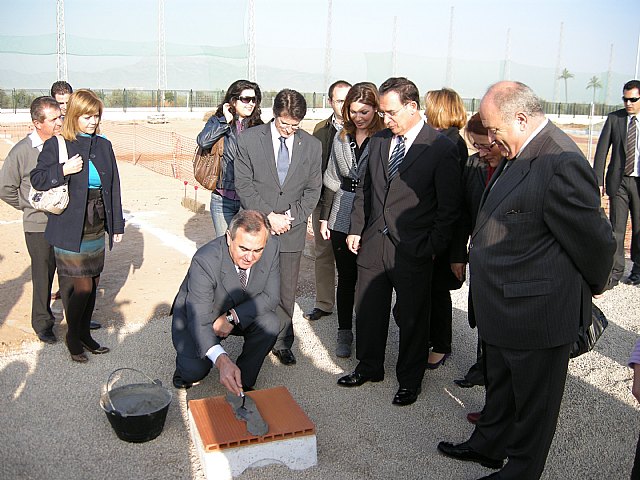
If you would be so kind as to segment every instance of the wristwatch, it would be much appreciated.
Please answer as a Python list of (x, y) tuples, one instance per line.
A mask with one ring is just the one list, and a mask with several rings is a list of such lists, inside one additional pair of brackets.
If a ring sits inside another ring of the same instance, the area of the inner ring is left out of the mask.
[(236, 324), (233, 315), (230, 313), (232, 312), (227, 312), (226, 317), (227, 321), (232, 325), (235, 326)]

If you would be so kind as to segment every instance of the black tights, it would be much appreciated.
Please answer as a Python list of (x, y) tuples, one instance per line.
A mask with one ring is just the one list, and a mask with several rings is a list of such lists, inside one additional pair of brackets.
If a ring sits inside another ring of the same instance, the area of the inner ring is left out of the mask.
[(90, 330), (90, 324), (95, 304), (97, 287), (99, 280), (99, 276), (93, 277), (71, 277), (59, 276), (60, 289), (68, 327), (66, 339), (66, 343), (70, 353), (74, 355), (80, 354), (84, 351), (83, 344), (93, 349), (97, 349), (100, 345), (91, 337)]

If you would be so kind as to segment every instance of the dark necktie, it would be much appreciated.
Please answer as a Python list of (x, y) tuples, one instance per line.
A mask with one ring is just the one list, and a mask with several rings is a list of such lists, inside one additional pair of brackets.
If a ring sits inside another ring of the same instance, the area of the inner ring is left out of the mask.
[(238, 276), (243, 290), (246, 290), (247, 281), (247, 277), (246, 270), (244, 269), (238, 268)]
[(284, 137), (279, 137), (280, 143), (277, 160), (277, 169), (280, 185), (283, 185), (288, 172), (289, 164), (289, 154), (288, 149), (286, 145)]
[(399, 167), (405, 155), (405, 140), (403, 136), (399, 136), (398, 141), (391, 154), (389, 161), (389, 173), (388, 177), (390, 182), (397, 174)]
[(628, 127), (627, 139), (625, 148), (626, 156), (626, 160), (624, 172), (625, 175), (630, 175), (634, 172), (635, 166), (635, 149), (636, 145), (637, 125), (637, 118), (631, 115)]

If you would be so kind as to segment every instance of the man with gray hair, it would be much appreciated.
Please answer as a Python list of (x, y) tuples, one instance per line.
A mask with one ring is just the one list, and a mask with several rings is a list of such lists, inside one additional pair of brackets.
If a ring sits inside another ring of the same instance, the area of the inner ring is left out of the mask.
[(46, 214), (31, 207), (28, 198), (31, 185), (30, 180), (30, 172), (35, 167), (44, 142), (61, 131), (62, 124), (61, 111), (57, 101), (53, 97), (43, 96), (35, 99), (31, 104), (30, 111), (34, 130), (11, 149), (0, 171), (0, 198), (13, 207), (23, 212), (23, 226), (27, 248), (31, 261), (32, 288), (33, 286), (31, 321), (33, 329), (41, 341), (48, 344), (57, 343), (53, 331), (55, 319), (50, 307), (51, 290), (56, 267), (53, 249), (43, 235), (47, 222)]
[(480, 105), (480, 116), (492, 142), (496, 143), (505, 157), (483, 194), (470, 246), (470, 281), (477, 326), (484, 343), (487, 382), (486, 405), (469, 440), (459, 444), (440, 442), (438, 448), (443, 454), (456, 459), (476, 462), (487, 467), (501, 470), (485, 478), (514, 479), (537, 479), (541, 476), (555, 431), (567, 373), (571, 345), (578, 340), (579, 324), (591, 325), (591, 297), (601, 293), (606, 285), (613, 261), (615, 243), (610, 225), (600, 206), (600, 196), (595, 175), (579, 148), (567, 135), (546, 119), (539, 99), (529, 87), (519, 82), (499, 82), (489, 88)]

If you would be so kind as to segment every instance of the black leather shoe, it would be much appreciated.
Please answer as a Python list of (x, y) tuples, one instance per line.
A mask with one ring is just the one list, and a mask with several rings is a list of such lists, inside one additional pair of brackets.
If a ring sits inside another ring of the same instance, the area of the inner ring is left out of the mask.
[(344, 387), (355, 387), (360, 386), (369, 381), (374, 382), (379, 382), (383, 380), (383, 376), (367, 376), (360, 373), (355, 371), (338, 379), (337, 384)]
[(481, 480), (494, 479), (499, 477), (499, 472), (495, 472), (491, 474), (490, 475), (479, 478), (478, 480)]
[(279, 350), (273, 349), (272, 352), (279, 360), (282, 364), (287, 365), (292, 365), (296, 364), (296, 359), (294, 355), (290, 349), (283, 349)]
[(174, 371), (174, 373), (172, 381), (175, 388), (182, 389), (186, 389), (191, 388), (193, 384), (188, 382), (184, 381), (181, 376), (177, 371)]
[(421, 388), (399, 388), (393, 399), (392, 404), (399, 406), (405, 406), (413, 404), (417, 399), (421, 392)]
[(93, 354), (105, 354), (109, 352), (111, 350), (107, 347), (105, 347), (98, 345), (98, 347), (94, 348), (89, 347), (88, 345), (83, 342), (81, 342), (82, 345), (85, 350), (89, 351)]
[(37, 335), (40, 341), (47, 344), (54, 344), (58, 341), (57, 340), (52, 330), (46, 330), (44, 331), (37, 334)]
[(303, 315), (304, 318), (308, 320), (314, 321), (319, 319), (324, 316), (328, 316), (331, 315), (331, 312), (327, 312), (322, 310), (318, 308), (314, 308), (311, 312), (305, 313)]
[(468, 441), (455, 445), (448, 442), (440, 442), (436, 448), (443, 454), (448, 457), (463, 461), (472, 461), (488, 468), (499, 469), (503, 467), (503, 460), (492, 459), (477, 452), (469, 446)]
[(628, 285), (640, 285), (640, 274), (638, 273), (632, 273), (622, 282)]
[(101, 324), (97, 323), (98, 322), (91, 321), (90, 324), (90, 329), (92, 330), (96, 330), (101, 328), (102, 327)]
[(470, 382), (465, 378), (461, 378), (463, 379), (455, 379), (454, 382), (457, 385), (461, 388), (471, 388), (477, 385), (473, 384), (475, 383)]

